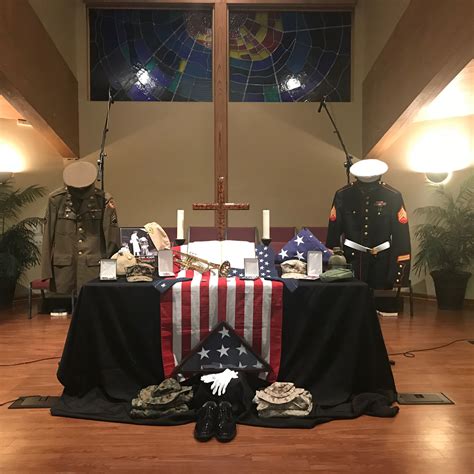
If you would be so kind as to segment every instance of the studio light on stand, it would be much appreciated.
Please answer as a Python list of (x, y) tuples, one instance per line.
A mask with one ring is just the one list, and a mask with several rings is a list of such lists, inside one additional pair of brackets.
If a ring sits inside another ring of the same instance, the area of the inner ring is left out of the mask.
[(427, 180), (430, 184), (439, 185), (443, 184), (448, 181), (452, 174), (453, 173), (447, 172), (427, 172), (425, 175)]
[(326, 95), (322, 97), (318, 110), (319, 114), (323, 108), (326, 112), (334, 128), (333, 134), (334, 132), (338, 138), (346, 157), (346, 160), (344, 164), (345, 170), (346, 168), (347, 183), (350, 184), (350, 167), (352, 166), (354, 157), (348, 153), (348, 152), (341, 135), (333, 118), (326, 104), (327, 97)]

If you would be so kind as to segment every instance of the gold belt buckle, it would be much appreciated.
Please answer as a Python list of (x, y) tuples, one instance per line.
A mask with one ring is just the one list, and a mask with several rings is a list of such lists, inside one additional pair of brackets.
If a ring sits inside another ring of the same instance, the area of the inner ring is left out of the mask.
[(373, 248), (370, 249), (370, 254), (375, 256), (377, 255), (379, 251), (377, 249)]

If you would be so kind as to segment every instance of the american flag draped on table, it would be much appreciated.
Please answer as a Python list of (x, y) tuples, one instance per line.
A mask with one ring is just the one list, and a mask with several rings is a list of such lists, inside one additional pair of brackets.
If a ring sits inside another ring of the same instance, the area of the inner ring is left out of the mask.
[(197, 272), (181, 270), (177, 277), (191, 277), (192, 280), (177, 283), (161, 295), (160, 310), (161, 314), (162, 354), (165, 377), (171, 376), (175, 367), (198, 343), (206, 337), (219, 322), (225, 321), (232, 326), (241, 337), (272, 367), (273, 371), (269, 376), (269, 380), (275, 380), (279, 370), (281, 347), (282, 306), (283, 286), (281, 282), (261, 279), (244, 281), (238, 278), (221, 278), (208, 273), (201, 274)]

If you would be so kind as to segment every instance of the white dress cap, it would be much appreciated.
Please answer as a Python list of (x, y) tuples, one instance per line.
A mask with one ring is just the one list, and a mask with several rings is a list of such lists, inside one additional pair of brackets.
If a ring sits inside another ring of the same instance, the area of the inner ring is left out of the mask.
[(82, 188), (87, 187), (91, 185), (96, 181), (97, 177), (97, 170), (96, 166), (88, 162), (84, 161), (77, 161), (65, 167), (63, 174), (63, 180), (66, 185), (71, 187), (78, 188)]
[(365, 159), (353, 164), (350, 168), (350, 173), (354, 176), (359, 180), (363, 182), (370, 182), (377, 181), (381, 175), (383, 175), (388, 169), (388, 165), (384, 162), (380, 160), (376, 159)]

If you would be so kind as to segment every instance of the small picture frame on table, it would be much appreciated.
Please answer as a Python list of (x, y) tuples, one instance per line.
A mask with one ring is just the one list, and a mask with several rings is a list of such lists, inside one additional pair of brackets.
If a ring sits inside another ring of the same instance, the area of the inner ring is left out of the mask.
[(145, 228), (141, 227), (121, 227), (120, 229), (121, 249), (128, 249), (135, 257), (147, 262), (155, 257), (156, 257), (158, 252)]

